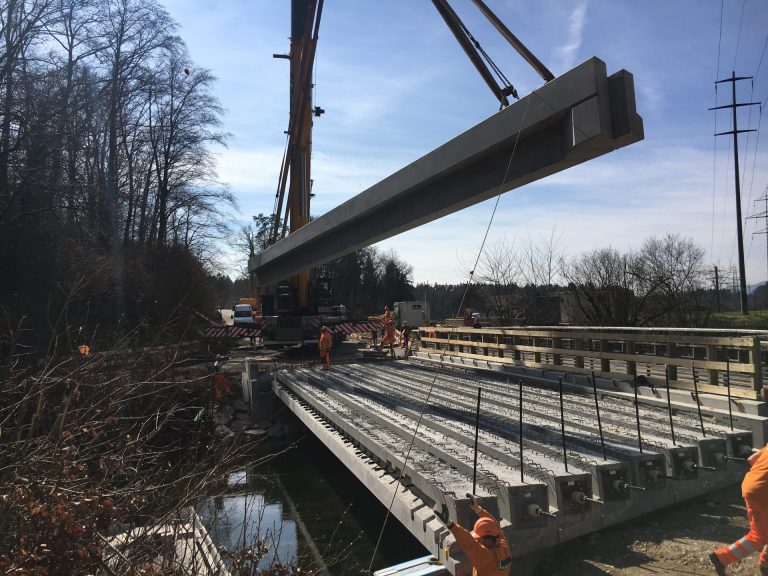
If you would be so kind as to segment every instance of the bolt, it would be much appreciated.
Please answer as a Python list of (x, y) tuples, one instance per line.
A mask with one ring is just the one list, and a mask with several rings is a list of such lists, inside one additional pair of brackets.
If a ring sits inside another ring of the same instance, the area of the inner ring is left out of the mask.
[(688, 459), (686, 459), (681, 465), (684, 470), (688, 472), (694, 472), (697, 468), (697, 464), (692, 461)]
[(727, 456), (724, 454), (718, 452), (714, 455), (714, 459), (716, 463), (721, 464), (725, 463), (727, 460)]

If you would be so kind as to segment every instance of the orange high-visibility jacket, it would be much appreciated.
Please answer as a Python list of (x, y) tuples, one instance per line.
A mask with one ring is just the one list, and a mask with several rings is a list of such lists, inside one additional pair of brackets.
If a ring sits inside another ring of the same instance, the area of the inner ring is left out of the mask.
[(750, 458), (751, 462), (751, 468), (746, 474), (742, 483), (742, 495), (744, 499), (749, 501), (752, 506), (768, 508), (768, 451), (765, 447)]
[(332, 337), (328, 331), (323, 331), (320, 336), (319, 343), (319, 351), (321, 355), (325, 354), (329, 352), (332, 346)]
[[(469, 531), (458, 524), (454, 524), (450, 529), (460, 547), (473, 565), (472, 576), (508, 576), (511, 568), (511, 560), (509, 544), (499, 526), (500, 535), (495, 548), (487, 548), (474, 538)], [(478, 514), (479, 517), (489, 517), (498, 523), (492, 515), (485, 510), (481, 510)]]

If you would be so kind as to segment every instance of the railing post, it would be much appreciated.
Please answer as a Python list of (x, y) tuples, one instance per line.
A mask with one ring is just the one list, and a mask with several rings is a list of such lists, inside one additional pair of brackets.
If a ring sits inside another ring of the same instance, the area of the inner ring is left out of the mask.
[(510, 338), (510, 344), (513, 348), (513, 355), (515, 363), (519, 363), (521, 360), (521, 354), (517, 347), (518, 338), (513, 334)]
[[(714, 362), (718, 361), (718, 346), (714, 344), (706, 344), (706, 357), (707, 361)], [(707, 380), (708, 384), (715, 386), (719, 384), (719, 371), (716, 369), (707, 369)]]
[[(539, 350), (535, 350), (534, 353), (534, 362), (537, 364), (541, 364), (541, 353)], [(534, 348), (538, 348), (540, 344), (540, 340), (539, 338), (534, 336), (532, 339), (533, 346)]]
[(502, 358), (504, 358), (504, 349), (500, 346), (503, 342), (503, 337), (500, 335), (496, 335), (496, 342), (497, 346), (499, 346), (496, 351), (497, 357)]
[[(666, 344), (666, 354), (667, 358), (673, 358), (677, 356), (677, 346), (675, 342), (671, 342)], [(665, 368), (670, 380), (673, 381), (677, 381), (677, 365), (666, 364)]]
[(757, 399), (762, 399), (763, 376), (762, 371), (762, 360), (760, 340), (758, 337), (753, 337), (751, 349), (749, 351), (749, 360), (753, 367), (753, 388), (757, 395)]
[[(585, 351), (584, 340), (579, 338), (573, 340), (574, 344), (574, 349), (577, 351)], [(584, 368), (584, 357), (580, 355), (574, 355), (574, 366), (577, 368)]]
[[(634, 355), (636, 352), (636, 346), (634, 341), (629, 340), (625, 340), (625, 350), (626, 354), (630, 355)], [(637, 367), (635, 361), (626, 361), (626, 371), (628, 375), (636, 376), (637, 372)]]
[[(610, 359), (600, 357), (600, 368), (601, 372), (605, 373), (609, 373), (611, 370), (610, 363)], [(599, 339), (599, 351), (602, 353), (607, 353), (609, 348), (609, 341), (604, 339)]]
[[(562, 346), (562, 339), (554, 337), (552, 339), (552, 349), (560, 349)], [(561, 354), (553, 352), (553, 365), (562, 365), (562, 358)]]

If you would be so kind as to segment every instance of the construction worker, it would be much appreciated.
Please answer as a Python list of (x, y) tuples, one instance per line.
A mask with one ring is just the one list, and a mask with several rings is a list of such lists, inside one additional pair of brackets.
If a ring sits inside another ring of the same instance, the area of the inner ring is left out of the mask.
[(396, 356), (395, 355), (394, 346), (396, 339), (396, 329), (394, 324), (391, 319), (385, 323), (385, 332), (384, 336), (381, 341), (382, 349), (383, 351), (385, 348), (385, 346), (389, 345), (389, 349), (392, 357)]
[(402, 348), (407, 348), (410, 334), (412, 330), (406, 321), (404, 321), (403, 324), (401, 333), (402, 337)]
[(385, 305), (384, 310), (384, 317), (383, 322), (384, 320), (385, 325), (391, 322), (392, 322), (392, 315), (388, 307), (388, 306)]
[(233, 396), (234, 394), (230, 388), (228, 380), (223, 372), (219, 371), (215, 373), (214, 380), (214, 393), (215, 401), (220, 401), (223, 397), (228, 396)]
[(476, 503), (474, 497), (468, 493), (471, 503), (471, 509), (479, 516), (471, 532), (451, 520), (448, 515), (447, 507), (444, 507), (438, 517), (444, 522), (451, 532), (462, 550), (471, 562), (473, 567), (472, 576), (508, 576), (511, 568), (511, 558), (509, 545), (498, 521), (489, 513)]
[(332, 338), (329, 330), (326, 326), (322, 326), (319, 342), (319, 352), (323, 362), (323, 369), (328, 370), (330, 366), (330, 352), (332, 345)]
[(709, 558), (718, 576), (726, 576), (725, 566), (740, 562), (749, 554), (760, 551), (759, 565), (760, 575), (768, 575), (768, 450), (764, 447), (751, 455), (747, 461), (750, 467), (742, 483), (742, 495), (745, 501), (750, 528), (746, 535), (729, 546), (720, 548), (709, 554)]

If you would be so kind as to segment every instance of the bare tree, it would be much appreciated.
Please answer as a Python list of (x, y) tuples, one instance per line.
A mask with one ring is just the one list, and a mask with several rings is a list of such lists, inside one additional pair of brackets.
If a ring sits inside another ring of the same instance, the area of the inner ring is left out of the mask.
[(563, 275), (569, 283), (570, 304), (587, 324), (625, 326), (671, 324), (686, 326), (696, 321), (698, 299), (705, 281), (703, 274), (703, 250), (690, 240), (675, 234), (669, 234), (660, 239), (653, 237), (645, 241), (640, 250), (623, 255), (611, 248), (595, 250), (562, 265)]
[(102, 230), (102, 241), (112, 246), (117, 238), (118, 206), (118, 179), (120, 168), (119, 141), (120, 115), (127, 100), (142, 90), (141, 80), (146, 78), (143, 73), (150, 59), (157, 51), (170, 45), (176, 25), (162, 7), (153, 0), (104, 0), (98, 14), (104, 46), (97, 54), (108, 71), (105, 84), (107, 140), (105, 170), (103, 174), (103, 195), (100, 202), (100, 210)]
[(634, 254), (622, 255), (614, 248), (602, 248), (582, 255), (568, 262), (563, 261), (561, 268), (563, 276), (568, 283), (569, 298), (567, 304), (571, 309), (571, 315), (587, 324), (602, 326), (632, 326), (638, 324), (642, 307), (643, 299), (636, 296), (637, 279), (638, 259)]
[(654, 294), (650, 300), (647, 313), (648, 323), (687, 326), (695, 322), (699, 306), (699, 300), (706, 283), (704, 267), (704, 250), (692, 241), (677, 234), (668, 233), (661, 238), (652, 237), (644, 241), (639, 253), (642, 266), (639, 281), (645, 292)]
[(521, 263), (521, 276), (525, 280), (528, 303), (526, 309), (526, 314), (529, 324), (549, 324), (558, 323), (560, 314), (557, 282), (559, 274), (559, 263), (562, 259), (561, 239), (563, 235), (558, 235), (554, 227), (548, 236), (540, 235), (536, 238), (532, 238), (529, 233), (527, 243), (523, 248)]
[(9, 215), (18, 191), (11, 180), (12, 160), (14, 153), (19, 151), (21, 147), (20, 137), (23, 132), (24, 118), (18, 87), (22, 72), (27, 64), (26, 53), (34, 43), (42, 41), (45, 27), (51, 17), (52, 0), (6, 0), (0, 4), (0, 31), (4, 44), (4, 48), (0, 52), (0, 223)]
[(510, 242), (505, 238), (486, 248), (482, 253), (472, 276), (476, 283), (483, 285), (484, 303), (498, 319), (502, 325), (512, 324), (514, 320), (521, 318), (524, 314), (524, 304), (521, 299), (519, 288), (524, 281), (523, 266), (521, 251), (515, 244), (514, 240)]

